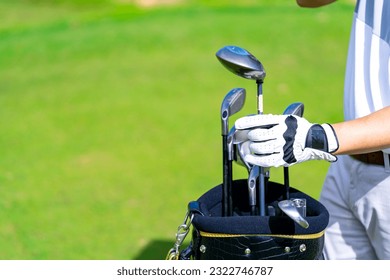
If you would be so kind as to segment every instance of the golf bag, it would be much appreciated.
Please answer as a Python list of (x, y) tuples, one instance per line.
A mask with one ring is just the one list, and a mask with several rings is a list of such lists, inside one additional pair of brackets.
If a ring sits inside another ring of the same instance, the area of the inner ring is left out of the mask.
[[(307, 228), (301, 227), (278, 209), (277, 202), (283, 199), (284, 185), (268, 181), (266, 196), (266, 202), (268, 206), (268, 211), (274, 214), (263, 216), (251, 215), (247, 200), (248, 196), (247, 180), (236, 180), (232, 183), (234, 216), (222, 217), (222, 185), (218, 185), (205, 193), (197, 200), (189, 203), (185, 221), (179, 228), (174, 248), (168, 254), (167, 259), (194, 260), (267, 260), (289, 259), (296, 260), (302, 259), (311, 260), (322, 259), (322, 251), (324, 243), (324, 232), (329, 220), (329, 214), (325, 207), (316, 200), (304, 193), (290, 187), (290, 199), (300, 198), (306, 200), (306, 219), (309, 225)], [(191, 224), (192, 228), (191, 244), (180, 252), (179, 248), (190, 229)]]

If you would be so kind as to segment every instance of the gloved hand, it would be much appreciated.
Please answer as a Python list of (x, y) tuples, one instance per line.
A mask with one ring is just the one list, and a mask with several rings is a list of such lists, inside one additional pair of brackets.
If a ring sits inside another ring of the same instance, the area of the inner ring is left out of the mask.
[(338, 148), (338, 139), (332, 126), (328, 124), (321, 124), (323, 125), (309, 123), (306, 119), (292, 115), (253, 115), (238, 119), (235, 123), (236, 133), (234, 142), (242, 142), (249, 141), (249, 152), (244, 156), (244, 160), (251, 164), (266, 167), (276, 167), (283, 166), (287, 167), (300, 162), (317, 159), (323, 159), (332, 162), (337, 160), (336, 156), (332, 155)]

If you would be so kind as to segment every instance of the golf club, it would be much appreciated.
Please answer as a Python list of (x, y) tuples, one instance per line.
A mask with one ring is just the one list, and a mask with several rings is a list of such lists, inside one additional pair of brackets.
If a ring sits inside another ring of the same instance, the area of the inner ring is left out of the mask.
[(222, 136), (223, 156), (223, 174), (222, 207), (222, 216), (230, 216), (233, 214), (232, 209), (232, 200), (231, 196), (232, 180), (232, 161), (228, 159), (232, 159), (231, 152), (229, 148), (232, 144), (229, 144), (229, 141), (232, 142), (232, 136), (228, 138), (229, 128), (229, 117), (234, 114), (241, 110), (245, 102), (246, 93), (245, 89), (241, 88), (235, 88), (227, 93), (223, 100), (220, 113), (221, 113)]
[(228, 182), (227, 186), (228, 188), (226, 194), (227, 192), (228, 202), (228, 216), (234, 215), (233, 214), (234, 210), (233, 205), (233, 198), (231, 194), (232, 193), (233, 177), (233, 161), (235, 157), (234, 153), (234, 149), (235, 149), (233, 141), (235, 132), (236, 132), (235, 126), (233, 126), (230, 130), (227, 137), (227, 141), (228, 165), (228, 173), (227, 182)]
[[(304, 104), (299, 102), (295, 103), (290, 104), (285, 110), (284, 109), (283, 115), (295, 115), (301, 117), (303, 116), (304, 110)], [(284, 167), (284, 182), (285, 190), (284, 199), (288, 200), (289, 198), (289, 184), (290, 186), (289, 179), (289, 169), (288, 167)]]
[(256, 215), (256, 190), (257, 180), (259, 176), (260, 169), (259, 166), (253, 166), (250, 170), (250, 172), (248, 178), (248, 188), (250, 212), (252, 216)]
[[(263, 66), (259, 60), (246, 50), (240, 47), (234, 46), (225, 46), (219, 50), (216, 54), (216, 56), (223, 66), (235, 74), (241, 77), (248, 79), (255, 80), (257, 84), (257, 108), (258, 114), (263, 114), (263, 102), (262, 85), (266, 74)], [(259, 184), (259, 201), (260, 215), (265, 216), (265, 180), (265, 175), (266, 171), (262, 167), (258, 167), (260, 168), (259, 177), (260, 177)]]
[(247, 79), (262, 81), (264, 80), (266, 74), (264, 70), (263, 66), (254, 56), (244, 49), (240, 47), (234, 46), (226, 46), (217, 51), (216, 55), (219, 61), (230, 71), (237, 75)]
[(234, 149), (233, 151), (234, 159), (239, 165), (246, 167), (246, 168), (248, 172), (249, 173), (252, 167), (252, 165), (246, 161), (244, 159), (245, 155), (250, 153), (249, 147), (250, 143), (248, 141), (237, 143), (234, 141), (234, 137), (233, 139)]
[(237, 131), (234, 126), (229, 134), (229, 137), (232, 137), (232, 145), (231, 145), (233, 149), (232, 154), (232, 160), (235, 160), (237, 164), (246, 167), (248, 174), (248, 191), (250, 210), (250, 215), (256, 215), (256, 192), (257, 182), (259, 175), (259, 166), (254, 166), (244, 160), (244, 156), (250, 152), (249, 147), (250, 142), (246, 141), (246, 137), (247, 131)]
[(301, 117), (303, 116), (304, 110), (304, 104), (300, 102), (296, 102), (291, 104), (284, 110), (283, 115), (295, 115)]
[(281, 210), (295, 222), (302, 227), (306, 229), (307, 228), (309, 227), (309, 224), (306, 219), (302, 216), (298, 210), (296, 205), (294, 201), (290, 200), (285, 200), (278, 202), (278, 205)]

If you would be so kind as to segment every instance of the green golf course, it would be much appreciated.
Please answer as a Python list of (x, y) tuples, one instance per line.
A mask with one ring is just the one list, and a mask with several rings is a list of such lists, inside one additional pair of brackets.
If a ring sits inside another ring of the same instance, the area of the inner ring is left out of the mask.
[[(107, 0), (64, 0), (58, 1), (0, 0), (0, 259), (32, 260), (69, 259), (83, 260), (162, 259), (173, 244), (177, 228), (183, 221), (188, 203), (222, 182), (222, 157), (220, 107), (224, 97), (233, 87), (243, 87), (248, 91), (244, 108), (230, 119), (231, 126), (237, 118), (256, 113), (256, 82), (233, 75), (218, 62), (214, 54), (223, 46), (236, 45), (247, 49), (261, 61), (267, 74), (263, 87), (265, 113), (281, 114), (288, 105), (294, 102), (303, 102), (305, 106), (304, 116), (313, 123), (336, 122), (343, 120), (343, 83), (350, 28), (354, 4), (347, 0), (319, 9), (304, 9), (296, 5), (295, 0), (251, 0), (239, 1), (223, 0), (209, 1), (203, 0), (173, 1), (169, 4), (143, 6), (133, 1)], [(329, 162), (312, 161), (290, 167), (290, 184), (318, 199)], [(271, 181), (283, 182), (283, 168), (271, 168)], [(234, 179), (248, 177), (246, 169), (234, 164)]]

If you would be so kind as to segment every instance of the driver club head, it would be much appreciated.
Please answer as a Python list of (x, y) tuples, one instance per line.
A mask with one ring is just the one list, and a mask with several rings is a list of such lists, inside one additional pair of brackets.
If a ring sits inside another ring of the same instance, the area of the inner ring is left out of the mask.
[(219, 50), (216, 54), (217, 58), (225, 68), (237, 75), (244, 78), (259, 81), (263, 81), (266, 75), (264, 68), (260, 61), (250, 53), (246, 50), (240, 47), (236, 46), (225, 46)]

